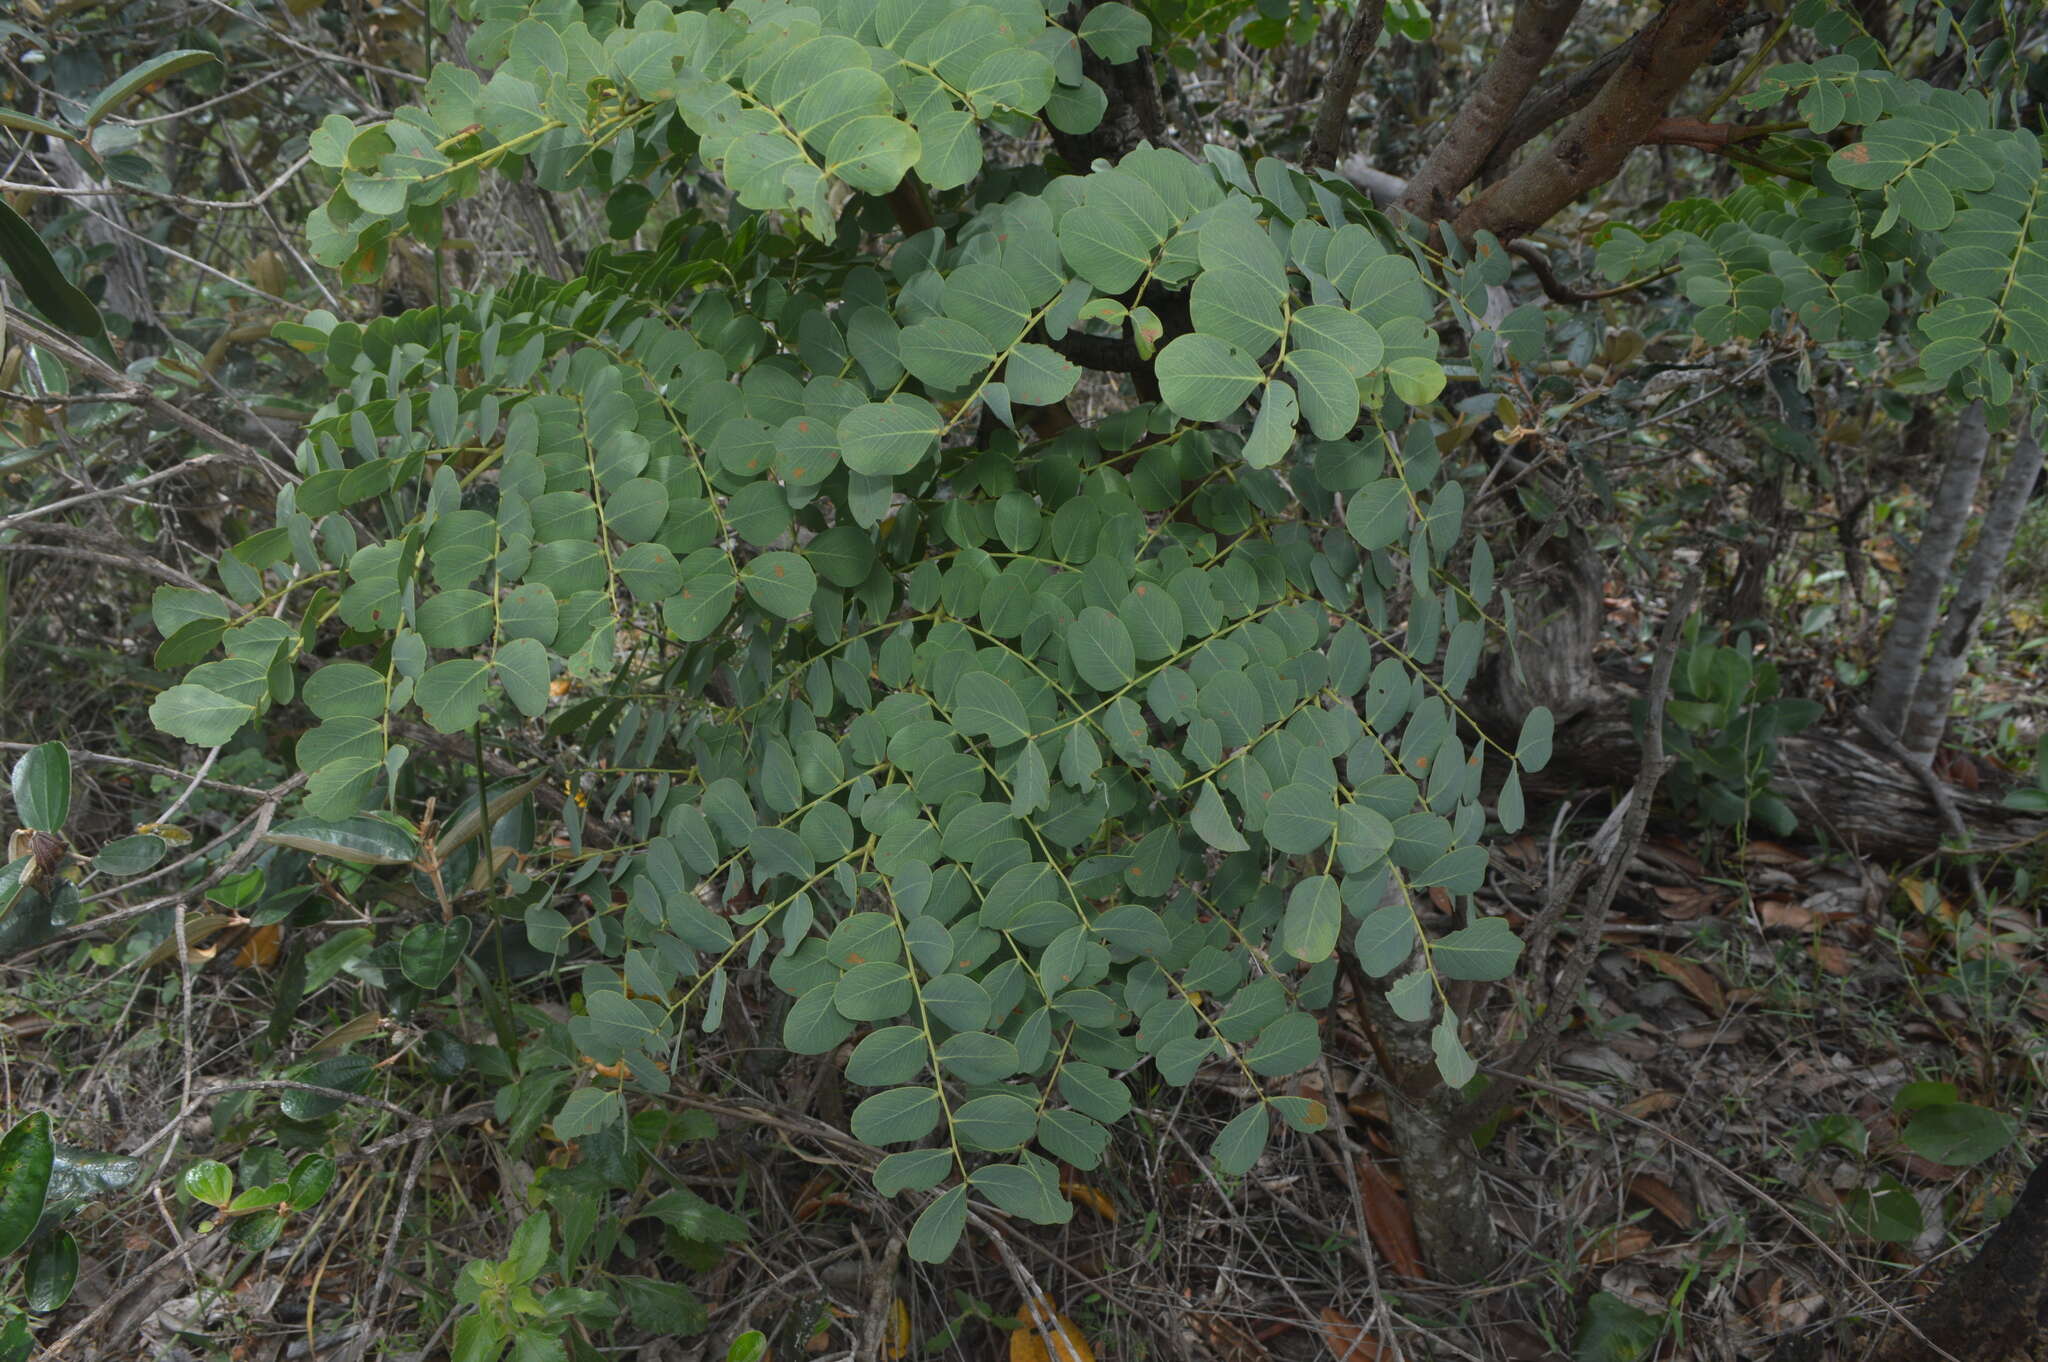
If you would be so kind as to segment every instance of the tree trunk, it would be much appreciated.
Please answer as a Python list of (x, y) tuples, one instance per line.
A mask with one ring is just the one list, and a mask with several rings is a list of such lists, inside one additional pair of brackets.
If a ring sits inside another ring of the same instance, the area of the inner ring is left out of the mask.
[(1785, 510), (1783, 491), (1785, 469), (1775, 461), (1755, 471), (1750, 484), (1744, 527), (1745, 537), (1736, 550), (1736, 567), (1723, 598), (1721, 616), (1738, 630), (1763, 616), (1770, 571), (1778, 556)]
[(1612, 179), (1635, 148), (1646, 141), (1695, 72), (1709, 58), (1744, 5), (1743, 0), (1670, 0), (1631, 45), (1627, 56), (1586, 107), (1560, 128), (1549, 144), (1465, 206), (1454, 225), (1463, 240), (1488, 229), (1504, 240), (1532, 231), (1585, 192)]
[(2035, 1362), (2048, 1356), (2048, 1160), (2037, 1165), (2018, 1199), (1975, 1258), (1954, 1275), (1912, 1316), (1919, 1335), (1905, 1328), (1893, 1328), (1878, 1354), (1878, 1362), (1920, 1362), (1931, 1355), (1921, 1335), (1962, 1362)]
[(1328, 169), (1334, 165), (1349, 132), (1350, 110), (1365, 64), (1382, 32), (1386, 0), (1360, 0), (1356, 12), (1344, 31), (1326, 77), (1325, 88), (1304, 157), (1304, 166), (1310, 169)]
[(1933, 501), (1875, 671), (1869, 708), (1873, 719), (1890, 734), (1901, 734), (1908, 706), (1918, 684), (1926, 652), (1938, 621), (1941, 595), (1948, 582), (1954, 556), (1966, 528), (1989, 439), (1986, 413), (1981, 402), (1973, 402), (1963, 415)]
[(2043, 466), (2043, 451), (2030, 426), (2022, 429), (2004, 476), (1984, 517), (1975, 548), (1950, 602), (1935, 650), (1924, 666), (1907, 713), (1902, 740), (1909, 754), (1924, 764), (1931, 764), (1947, 725), (1953, 693), (1984, 610), (2003, 577), (2008, 558), (2035, 481)]
[(1360, 1004), (1378, 1043), (1377, 1050), (1387, 1068), (1388, 1118), (1401, 1166), (1407, 1203), (1425, 1259), (1435, 1276), (1448, 1281), (1474, 1281), (1491, 1274), (1501, 1261), (1502, 1249), (1488, 1202), (1483, 1175), (1471, 1156), (1471, 1138), (1452, 1135), (1452, 1119), (1465, 1100), (1443, 1083), (1437, 1071), (1430, 1036), (1431, 1024), (1405, 1022), (1393, 1012), (1383, 987), (1352, 975), (1361, 985)]
[(57, 181), (72, 189), (108, 191), (73, 197), (68, 202), (85, 213), (82, 234), (89, 243), (109, 248), (101, 269), (106, 283), (102, 309), (126, 320), (128, 353), (131, 358), (154, 352), (164, 330), (154, 305), (148, 267), (140, 239), (128, 226), (126, 210), (115, 187), (94, 178), (74, 160), (67, 146), (53, 143), (45, 162)]
[[(1923, 783), (1892, 758), (1865, 745), (1858, 734), (1831, 731), (1814, 731), (1777, 740), (1778, 758), (1770, 789), (1792, 809), (1805, 833), (1826, 837), (1878, 861), (1906, 861), (1940, 850), (1949, 837), (1941, 815)], [(1619, 782), (1633, 767), (1640, 749), (1630, 710), (1635, 688), (1602, 680), (1600, 702), (1557, 729), (1554, 758), (1543, 773), (1523, 779), (1526, 793), (1556, 797)], [(1997, 790), (1948, 789), (1975, 851), (1991, 852), (2048, 834), (2048, 816), (2005, 807)], [(1497, 738), (1511, 744), (1519, 729), (1520, 719), (1488, 725)]]
[[(1549, 707), (1557, 721), (1553, 759), (1541, 774), (1525, 778), (1525, 791), (1538, 796), (1570, 795), (1616, 783), (1638, 765), (1640, 750), (1632, 713), (1643, 680), (1597, 666), (1593, 656), (1603, 617), (1601, 564), (1583, 533), (1573, 530), (1550, 536), (1530, 554), (1538, 569), (1534, 581), (1516, 592), (1517, 638), (1514, 650), (1490, 660), (1474, 684), (1469, 711), (1497, 740), (1512, 746), (1530, 708)], [(1854, 734), (1821, 731), (1780, 738), (1772, 790), (1798, 814), (1803, 828), (1881, 860), (1907, 860), (1940, 849), (1949, 835), (1941, 813), (1921, 780)], [(1997, 790), (1972, 791), (1956, 788), (1948, 791), (1977, 851), (1988, 851), (2048, 833), (2048, 816), (2006, 808)]]
[(1476, 82), (1442, 138), (1409, 183), (1400, 206), (1431, 221), (1449, 215), (1450, 200), (1477, 177), (1507, 125), (1537, 81), (1576, 16), (1583, 0), (1520, 0), (1509, 34), (1495, 57)]
[[(1077, 135), (1050, 128), (1053, 145), (1075, 174), (1084, 174), (1096, 159), (1116, 161), (1144, 142), (1159, 143), (1165, 131), (1165, 119), (1153, 70), (1153, 53), (1150, 47), (1141, 48), (1133, 61), (1113, 65), (1084, 43), (1080, 48), (1084, 74), (1102, 88), (1108, 100), (1101, 121), (1093, 131)], [(1105, 0), (1080, 0), (1066, 11), (1068, 22), (1077, 29), (1085, 15)]]

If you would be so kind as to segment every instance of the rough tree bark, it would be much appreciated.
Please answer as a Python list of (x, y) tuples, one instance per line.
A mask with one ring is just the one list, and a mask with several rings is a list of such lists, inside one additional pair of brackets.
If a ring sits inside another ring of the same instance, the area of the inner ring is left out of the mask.
[[(1603, 620), (1602, 565), (1583, 533), (1568, 531), (1548, 537), (1528, 555), (1535, 568), (1529, 584), (1517, 589), (1518, 640), (1512, 655), (1504, 653), (1487, 662), (1474, 684), (1469, 712), (1497, 739), (1512, 744), (1529, 709), (1546, 705), (1557, 718), (1554, 759), (1543, 773), (1525, 779), (1525, 791), (1534, 796), (1569, 795), (1615, 783), (1618, 773), (1633, 770), (1640, 753), (1632, 707), (1642, 698), (1637, 679), (1599, 667), (1594, 652)], [(1943, 815), (1926, 788), (1889, 756), (1868, 746), (1860, 734), (1817, 731), (1779, 739), (1773, 786), (1809, 829), (1881, 860), (1904, 860), (1938, 850), (1950, 836)], [(2007, 808), (1996, 791), (1948, 790), (1975, 850), (1990, 851), (2048, 835), (2048, 817)]]
[(1875, 671), (1869, 708), (1872, 718), (1895, 737), (1902, 732), (1907, 708), (1918, 684), (1927, 648), (1938, 622), (1940, 599), (1949, 578), (1956, 551), (1966, 527), (1989, 441), (1987, 416), (1981, 401), (1965, 410), (1927, 515), (1927, 524), (1917, 548)]
[[(1055, 148), (1074, 171), (1083, 174), (1096, 159), (1117, 160), (1144, 142), (1159, 143), (1166, 128), (1150, 48), (1141, 48), (1135, 61), (1113, 65), (1084, 43), (1080, 46), (1084, 74), (1099, 85), (1108, 97), (1101, 123), (1085, 135), (1068, 134), (1049, 126)], [(1067, 10), (1069, 23), (1077, 29), (1083, 17), (1104, 0), (1082, 0)]]
[[(1903, 862), (1937, 851), (1951, 839), (1940, 810), (1923, 786), (1888, 756), (1869, 747), (1857, 733), (1815, 730), (1779, 739), (1771, 789), (1798, 815), (1803, 832), (1823, 836), (1880, 862)], [(1585, 793), (1585, 789), (1615, 783), (1640, 751), (1631, 710), (1640, 693), (1634, 686), (1595, 676), (1590, 682), (1599, 694), (1570, 724), (1561, 724), (1555, 736), (1556, 757), (1540, 776), (1525, 778), (1525, 792), (1535, 798)], [(2048, 837), (2048, 817), (2005, 807), (1998, 790), (1947, 789), (1976, 852), (1993, 852)], [(1512, 742), (1519, 727), (1502, 719), (1486, 723), (1495, 736)]]
[(1584, 192), (1614, 177), (1634, 148), (1649, 137), (1697, 69), (1708, 60), (1733, 21), (1745, 7), (1744, 0), (1672, 0), (1638, 36), (1597, 95), (1559, 130), (1547, 146), (1467, 204), (1458, 214), (1453, 225), (1462, 239), (1485, 229), (1504, 239), (1521, 235), (1542, 224)]
[(1349, 126), (1350, 108), (1366, 61), (1376, 45), (1383, 27), (1385, 0), (1361, 0), (1354, 15), (1347, 26), (1325, 80), (1324, 92), (1303, 160), (1308, 169), (1326, 169), (1334, 165)]
[[(1978, 1254), (1968, 1265), (1948, 1279), (1913, 1317), (1921, 1335), (1962, 1362), (2035, 1362), (2048, 1356), (2048, 1160), (2037, 1165), (2019, 1197)], [(1921, 1337), (1903, 1328), (1890, 1332), (1877, 1355), (1878, 1362), (1921, 1362), (1930, 1355)]]
[(1431, 1022), (1407, 1022), (1394, 1013), (1385, 988), (1367, 984), (1355, 990), (1366, 1024), (1371, 1028), (1387, 1080), (1389, 1125), (1400, 1160), (1408, 1206), (1425, 1259), (1435, 1275), (1447, 1281), (1473, 1281), (1486, 1277), (1501, 1263), (1502, 1249), (1489, 1205), (1484, 1177), (1472, 1158), (1471, 1138), (1455, 1134), (1456, 1120), (1467, 1099), (1441, 1082), (1430, 1040)]
[(1983, 519), (1976, 544), (1950, 602), (1932, 655), (1925, 664), (1906, 715), (1902, 741), (1908, 753), (1923, 764), (1931, 764), (1947, 725), (1954, 689), (1963, 671), (1968, 650), (1976, 636), (1983, 611), (1998, 586), (2033, 487), (2043, 465), (2043, 450), (2030, 425), (2022, 429), (2005, 473)]
[(1496, 56), (1478, 80), (1419, 170), (1410, 179), (1399, 206), (1419, 217), (1432, 220), (1450, 215), (1451, 199), (1476, 178), (1502, 134), (1557, 49), (1581, 6), (1582, 0), (1525, 0), (1517, 7), (1510, 31)]
[(52, 144), (45, 162), (59, 183), (76, 190), (103, 190), (107, 192), (75, 197), (70, 202), (86, 214), (82, 230), (85, 240), (110, 251), (101, 268), (106, 284), (102, 307), (127, 319), (131, 328), (127, 341), (131, 358), (154, 352), (164, 329), (154, 305), (147, 263), (138, 235), (130, 229), (125, 206), (115, 186), (94, 178), (74, 160), (69, 148), (46, 138)]

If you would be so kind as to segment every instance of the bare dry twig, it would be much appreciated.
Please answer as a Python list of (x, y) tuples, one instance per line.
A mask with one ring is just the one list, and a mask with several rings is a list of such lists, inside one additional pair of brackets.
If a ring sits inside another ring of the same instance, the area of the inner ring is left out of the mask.
[[(1500, 1070), (1510, 1074), (1527, 1074), (1541, 1062), (1561, 1032), (1600, 948), (1603, 926), (1625, 870), (1643, 836), (1656, 790), (1673, 760), (1665, 754), (1662, 729), (1664, 710), (1682, 626), (1692, 613), (1703, 582), (1703, 572), (1696, 566), (1686, 579), (1664, 623), (1648, 689), (1649, 710), (1644, 724), (1643, 755), (1636, 782), (1626, 798), (1612, 844), (1603, 858), (1597, 845), (1576, 865), (1543, 913), (1544, 922), (1553, 924), (1593, 863), (1604, 861), (1604, 870), (1584, 911), (1582, 929), (1547, 1004), (1521, 1045)], [(1506, 1103), (1516, 1087), (1512, 1082), (1499, 1082), (1453, 1118), (1450, 1138), (1467, 1138)]]

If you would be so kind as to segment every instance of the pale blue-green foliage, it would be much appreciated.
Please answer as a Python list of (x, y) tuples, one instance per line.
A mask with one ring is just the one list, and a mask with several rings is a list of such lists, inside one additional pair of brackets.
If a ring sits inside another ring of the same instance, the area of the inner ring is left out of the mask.
[(1777, 143), (1779, 153), (1807, 154), (1811, 186), (1757, 180), (1719, 205), (1691, 203), (1666, 212), (1673, 229), (1651, 234), (1617, 227), (1599, 249), (1599, 266), (1612, 278), (1638, 277), (1675, 264), (1704, 340), (1755, 339), (1778, 325), (1781, 309), (1821, 342), (1874, 342), (1893, 320), (1888, 287), (1915, 300), (1912, 330), (1926, 378), (2003, 407), (2048, 357), (2048, 252), (2042, 245), (2044, 166), (2041, 140), (2031, 131), (1998, 126), (2002, 113), (1984, 93), (1940, 89), (1862, 64), (1882, 58), (1868, 47), (1768, 70), (1742, 102), (1759, 109), (1790, 101), (1813, 134), (1859, 124), (1862, 138), (1823, 156), (1825, 145), (1801, 139)]
[[(1447, 1080), (1473, 1077), (1442, 982), (1505, 977), (1520, 946), (1498, 920), (1428, 933), (1429, 899), (1469, 899), (1484, 877), (1483, 751), (1460, 736), (1456, 706), (1487, 640), (1493, 559), (1464, 531), (1465, 494), (1416, 411), (1445, 387), (1433, 322), (1448, 291), (1482, 378), (1543, 342), (1540, 310), (1473, 329), (1509, 262), (1489, 237), (1440, 269), (1345, 184), (1213, 148), (1202, 163), (1156, 148), (981, 202), (876, 256), (833, 222), (850, 199), (963, 185), (982, 171), (982, 131), (1038, 115), (1079, 132), (1101, 112), (1077, 45), (1127, 61), (1149, 36), (1136, 12), (1104, 4), (1071, 33), (1030, 1), (860, 0), (810, 7), (751, 0), (717, 11), (479, 3), (467, 68), (436, 66), (421, 102), (366, 128), (330, 118), (312, 149), (340, 183), (308, 225), (319, 258), (369, 276), (398, 232), (434, 239), (445, 199), (476, 191), (483, 171), (530, 172), (549, 190), (685, 183), (693, 203), (652, 254), (600, 258), (567, 285), (534, 279), (365, 326), (317, 313), (278, 332), (324, 365), (335, 395), (313, 420), (274, 523), (221, 557), (218, 589), (159, 592), (160, 667), (187, 670), (151, 709), (166, 733), (211, 747), (295, 702), (316, 720), (295, 741), (304, 802), (275, 838), (371, 870), (453, 855), (462, 838), (403, 824), (423, 790), (416, 732), (568, 738), (597, 815), (621, 844), (587, 848), (582, 818), (511, 866), (476, 859), (462, 888), (505, 892), (537, 948), (582, 955), (582, 1004), (501, 1103), (513, 1128), (589, 1138), (625, 1119), (629, 1092), (665, 1090), (685, 1024), (718, 1028), (737, 972), (762, 970), (791, 1000), (781, 1041), (801, 1054), (850, 1048), (854, 1135), (889, 1151), (875, 1177), (884, 1193), (934, 1193), (909, 1241), (920, 1259), (948, 1252), (974, 1198), (1040, 1222), (1067, 1216), (1054, 1161), (1092, 1169), (1141, 1085), (1182, 1085), (1214, 1063), (1252, 1088), (1315, 1064), (1340, 941), (1349, 940), (1406, 1018), (1428, 1023)], [(1026, 439), (1031, 412), (1071, 397), (1100, 345), (1127, 344), (1155, 365), (1159, 394), (1045, 443)], [(1319, 1125), (1317, 1103), (1265, 1093), (1214, 1144), (1226, 1172), (1248, 1170), (1279, 1122)], [(470, 936), (452, 926), (406, 937), (400, 967), (419, 988), (449, 977)], [(1538, 711), (1506, 764), (1498, 816), (1520, 824), (1519, 770), (1548, 760), (1548, 716)], [(579, 1061), (615, 1077), (571, 1087)]]
[(886, 194), (913, 172), (929, 189), (955, 189), (983, 167), (982, 125), (1024, 127), (1041, 114), (1058, 127), (1082, 133), (1099, 121), (1106, 97), (1082, 72), (1082, 42), (1113, 60), (1129, 60), (1150, 34), (1145, 20), (1122, 4), (1098, 6), (1078, 34), (1052, 22), (1039, 0), (1009, 0), (957, 5), (948, 0), (830, 0), (812, 5), (746, 0), (718, 10), (677, 9), (652, 0), (631, 8), (483, 4), (468, 55), (488, 76), (448, 62), (433, 68), (421, 103), (401, 108), (391, 120), (362, 126), (332, 114), (311, 138), (311, 157), (340, 176), (336, 192), (307, 222), (315, 258), (362, 278), (380, 271), (391, 236), (407, 231), (437, 233), (440, 204), (477, 191), (481, 171), (530, 169), (544, 189), (602, 189), (680, 174), (688, 162), (673, 153), (687, 142), (744, 208), (787, 212), (814, 236), (830, 240), (843, 193)]
[[(362, 327), (317, 314), (284, 333), (313, 351), (337, 386), (300, 451), (304, 480), (279, 498), (277, 522), (221, 560), (221, 593), (166, 589), (157, 599), (163, 665), (191, 668), (152, 710), (167, 732), (208, 745), (296, 697), (318, 721), (296, 744), (307, 782), (295, 846), (330, 826), (368, 834), (407, 771), (406, 722), (450, 734), (542, 722), (562, 681), (593, 697), (556, 722), (625, 774), (600, 795), (627, 848), (587, 855), (572, 817), (566, 862), (534, 855), (508, 881), (541, 948), (595, 947), (562, 1048), (658, 1092), (684, 1022), (719, 1026), (733, 970), (760, 966), (793, 1000), (781, 1040), (803, 1054), (853, 1042), (854, 1134), (891, 1151), (876, 1178), (892, 1194), (965, 1178), (926, 1209), (914, 1251), (943, 1255), (972, 1195), (1040, 1221), (1067, 1215), (1051, 1159), (1093, 1168), (1139, 1082), (1183, 1083), (1214, 1062), (1255, 1083), (1313, 1065), (1339, 943), (1371, 924), (1369, 964), (1435, 1032), (1445, 1075), (1473, 1076), (1439, 981), (1505, 976), (1520, 947), (1496, 922), (1427, 938), (1417, 900), (1480, 886), (1483, 752), (1460, 737), (1453, 706), (1480, 659), (1492, 570), (1463, 570), (1463, 485), (1444, 476), (1431, 425), (1408, 411), (1440, 390), (1432, 288), (1358, 197), (1278, 166), (1144, 150), (902, 243), (881, 270), (856, 257), (821, 256), (816, 290), (787, 284), (761, 255), (730, 292), (702, 292), (676, 313), (625, 288), (537, 282)], [(1080, 375), (1057, 346), (1121, 324), (1147, 288), (1186, 291), (1196, 328), (1157, 352), (1162, 397), (1040, 446), (1011, 434), (1018, 407), (1065, 398)], [(1218, 1161), (1242, 1172), (1280, 1121), (1317, 1124), (1315, 1104), (1273, 1095), (1223, 1132)], [(590, 1134), (625, 1114), (615, 1084), (569, 1092), (557, 1132)], [(593, 893), (601, 911), (578, 921), (560, 906), (568, 893)], [(348, 655), (307, 669), (316, 640), (338, 636)], [(1519, 760), (1540, 767), (1549, 747), (1539, 718)], [(421, 972), (441, 973), (440, 940), (421, 944)]]
[[(615, 848), (586, 847), (583, 818), (503, 870), (478, 862), (467, 884), (506, 893), (537, 948), (580, 957), (582, 1004), (502, 1102), (515, 1127), (588, 1138), (626, 1119), (630, 1093), (665, 1090), (686, 1026), (720, 1027), (734, 981), (760, 970), (791, 999), (780, 1039), (793, 1052), (848, 1051), (853, 1134), (883, 1149), (878, 1189), (931, 1195), (908, 1245), (922, 1259), (949, 1252), (975, 1199), (1035, 1221), (1065, 1218), (1055, 1161), (1091, 1169), (1145, 1085), (1180, 1085), (1215, 1064), (1261, 1095), (1212, 1146), (1226, 1173), (1248, 1170), (1280, 1123), (1316, 1125), (1317, 1105), (1261, 1086), (1314, 1064), (1340, 942), (1431, 1040), (1447, 1082), (1474, 1077), (1444, 981), (1504, 978), (1521, 946), (1498, 918), (1431, 929), (1428, 899), (1468, 899), (1484, 879), (1483, 748), (1464, 742), (1456, 708), (1488, 639), (1495, 569), (1424, 415), (1446, 383), (1434, 321), (1448, 315), (1480, 383), (1543, 354), (1551, 320), (1540, 307), (1492, 308), (1512, 261), (1487, 234), (1430, 257), (1342, 184), (1214, 148), (1201, 163), (1159, 148), (999, 193), (875, 256), (833, 222), (844, 201), (975, 178), (983, 129), (1039, 114), (1080, 129), (1100, 110), (1076, 43), (1117, 61), (1137, 52), (1142, 20), (1099, 6), (1076, 36), (1032, 6), (881, 0), (812, 8), (748, 2), (718, 12), (481, 5), (470, 55), (488, 76), (436, 67), (422, 104), (366, 129), (330, 120), (313, 148), (341, 185), (309, 227), (322, 258), (371, 273), (394, 232), (437, 233), (439, 203), (497, 167), (557, 189), (686, 182), (695, 203), (654, 252), (361, 326), (318, 313), (279, 332), (319, 359), (334, 384), (271, 526), (220, 559), (220, 589), (159, 592), (160, 666), (189, 669), (151, 708), (167, 733), (214, 746), (290, 702), (318, 721), (296, 740), (305, 804), (277, 835), (374, 869), (430, 845), (395, 814), (424, 796), (408, 729), (563, 740)], [(1870, 71), (1846, 54), (1769, 74), (1754, 103), (1793, 101), (1816, 133), (1855, 121), (1865, 138), (1826, 158), (1808, 141), (1812, 186), (1751, 185), (1722, 203), (1676, 205), (1651, 232), (1610, 231), (1600, 264), (1619, 278), (1675, 266), (1707, 341), (1756, 337), (1794, 321), (1823, 342), (1869, 343), (1894, 324), (1885, 291), (1923, 276), (1938, 301), (1917, 323), (1928, 373), (1995, 397), (2045, 354), (2033, 210), (2039, 143), (1996, 127), (1988, 103)], [(1070, 397), (1104, 343), (1153, 361), (1160, 396), (1035, 443), (1030, 412)], [(1496, 817), (1520, 825), (1520, 772), (1548, 761), (1552, 722), (1539, 709), (1506, 754)], [(468, 936), (442, 931), (407, 943), (408, 978), (444, 978)], [(714, 230), (725, 194), (753, 216)], [(614, 1078), (572, 1085), (579, 1060)]]

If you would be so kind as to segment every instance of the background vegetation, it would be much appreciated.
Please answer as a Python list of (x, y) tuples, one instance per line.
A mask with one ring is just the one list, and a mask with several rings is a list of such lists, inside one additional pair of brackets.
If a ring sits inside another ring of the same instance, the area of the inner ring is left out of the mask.
[(2025, 1356), (2048, 1282), (2029, 1147), (2042, 1128), (2041, 861), (2048, 825), (2041, 456), (2030, 414), (2048, 344), (2048, 263), (2037, 222), (2048, 21), (2027, 3), (1303, 4), (655, 4), (27, 3), (1, 23), (0, 744), (12, 774), (0, 895), (0, 1356), (303, 1357), (1505, 1357)]

